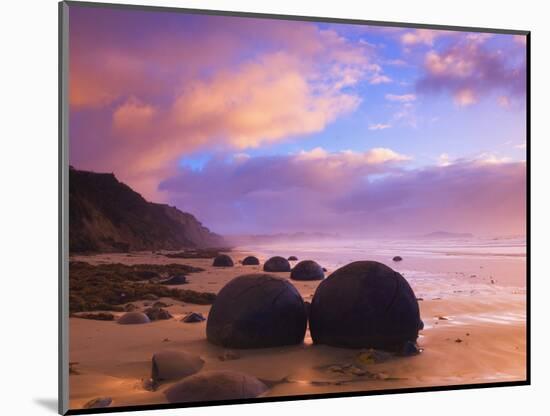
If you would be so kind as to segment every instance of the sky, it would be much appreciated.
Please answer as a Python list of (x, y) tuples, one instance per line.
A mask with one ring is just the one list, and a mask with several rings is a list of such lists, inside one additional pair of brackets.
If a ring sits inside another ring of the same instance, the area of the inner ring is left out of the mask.
[(482, 236), (524, 235), (526, 226), (526, 36), (516, 35), (309, 22), (71, 6), (69, 12), (70, 163), (78, 169), (112, 173), (150, 201), (166, 203), (193, 214), (211, 229), (222, 234), (261, 234), (320, 231), (352, 236), (397, 236), (437, 231), (468, 232)]

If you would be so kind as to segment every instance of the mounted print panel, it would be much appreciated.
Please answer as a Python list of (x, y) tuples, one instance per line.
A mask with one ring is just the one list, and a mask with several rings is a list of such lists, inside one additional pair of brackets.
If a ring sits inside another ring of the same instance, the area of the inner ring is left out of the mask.
[(60, 3), (61, 87), (61, 188), (62, 204), (60, 381), (61, 413), (88, 413), (512, 385), (529, 384), (528, 261), (529, 32), (512, 31), (72, 2)]

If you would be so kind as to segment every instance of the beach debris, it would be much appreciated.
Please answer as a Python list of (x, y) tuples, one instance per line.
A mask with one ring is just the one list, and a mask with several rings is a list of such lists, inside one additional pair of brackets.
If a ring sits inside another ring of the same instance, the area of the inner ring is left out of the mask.
[(79, 375), (80, 373), (75, 367), (80, 363), (78, 362), (69, 362), (69, 374), (72, 375)]
[(200, 402), (216, 400), (247, 399), (257, 397), (269, 389), (267, 386), (255, 377), (243, 373), (228, 371), (207, 371), (190, 376), (168, 388), (164, 393), (169, 403), (188, 402)]
[(280, 256), (274, 256), (267, 260), (264, 264), (263, 270), (266, 272), (290, 272), (291, 268), (290, 264), (288, 260)]
[(167, 303), (160, 301), (156, 301), (152, 306), (156, 308), (162, 308), (171, 306), (172, 305), (166, 304)]
[(399, 262), (403, 260), (404, 259), (400, 256), (395, 256), (391, 259), (395, 262)]
[(470, 333), (467, 333), (464, 335), (469, 336), (470, 336)]
[(447, 317), (443, 316), (437, 316), (436, 319), (441, 320), (449, 320)]
[(230, 351), (224, 351), (223, 353), (218, 356), (219, 360), (224, 361), (236, 360), (241, 358), (240, 354), (238, 352), (232, 351), (228, 350)]
[(124, 310), (127, 312), (131, 312), (137, 310), (138, 308), (135, 304), (131, 303), (124, 305)]
[(417, 346), (416, 342), (415, 342), (408, 341), (404, 343), (399, 355), (404, 356), (411, 356), (420, 354), (422, 350)]
[(169, 285), (178, 285), (185, 284), (189, 283), (185, 275), (175, 275), (165, 280), (159, 282), (160, 284)]
[(162, 308), (154, 307), (150, 307), (145, 310), (144, 313), (148, 316), (151, 321), (164, 320), (170, 319), (173, 317), (172, 316), (169, 311), (166, 310)]
[(196, 356), (181, 350), (167, 350), (153, 354), (152, 358), (151, 379), (157, 383), (163, 381), (180, 379), (196, 373), (203, 368), (204, 362), (199, 356)]
[(169, 342), (172, 341), (168, 338), (165, 338), (161, 341), (164, 342)]
[(475, 278), (478, 276), (476, 274), (472, 274), (471, 273), (470, 278)]
[(74, 316), (78, 318), (84, 319), (95, 320), (108, 321), (112, 321), (116, 318), (115, 317), (112, 313), (106, 312), (100, 312), (96, 313), (85, 313), (75, 314)]
[(143, 389), (149, 391), (153, 392), (157, 390), (160, 384), (151, 378), (147, 378), (142, 380), (142, 385)]
[(260, 263), (258, 258), (254, 256), (247, 256), (242, 260), (242, 264), (245, 265), (259, 265)]
[(104, 408), (109, 407), (112, 403), (112, 398), (110, 397), (100, 397), (91, 400), (84, 404), (83, 408), (87, 409)]
[(132, 312), (128, 312), (123, 315), (119, 318), (117, 322), (120, 324), (143, 324), (150, 323), (151, 321), (149, 317), (144, 313), (140, 312), (134, 312), (136, 311)]
[(295, 265), (289, 277), (293, 280), (309, 281), (310, 280), (324, 280), (324, 273), (320, 265), (314, 261), (310, 260), (304, 260)]
[(418, 303), (412, 289), (402, 276), (384, 264), (373, 261), (357, 261), (349, 264), (337, 270), (319, 284), (312, 301), (309, 320), (311, 335), (314, 343), (349, 348), (371, 348), (398, 351), (406, 341), (416, 342), (420, 325), (420, 316)]
[(420, 297), (415, 298), (418, 300), (416, 301), (424, 301), (424, 298)]
[(290, 256), (286, 259), (289, 261), (296, 261), (299, 259), (295, 256)]
[(181, 322), (189, 323), (193, 323), (205, 321), (206, 319), (201, 313), (191, 312), (181, 319)]
[(457, 343), (461, 343), (464, 341), (460, 338), (457, 338), (453, 341)]
[(214, 260), (212, 265), (215, 267), (233, 267), (234, 265), (233, 261), (230, 256), (229, 256), (225, 254), (221, 254), (217, 256), (216, 256)]
[(305, 306), (301, 296), (297, 290), (288, 280), (269, 274), (258, 273), (239, 276), (227, 283), (219, 292), (209, 312), (206, 331), (208, 340), (214, 344), (230, 348), (263, 348), (297, 344), (303, 342), (306, 330), (307, 319)]
[(358, 364), (363, 365), (374, 364), (384, 362), (390, 359), (393, 355), (385, 351), (370, 348), (370, 349), (360, 351), (356, 357), (355, 360)]

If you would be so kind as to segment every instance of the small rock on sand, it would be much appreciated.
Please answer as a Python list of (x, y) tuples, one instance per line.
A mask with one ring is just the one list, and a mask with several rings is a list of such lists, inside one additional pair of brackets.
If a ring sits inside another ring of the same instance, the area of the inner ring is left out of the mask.
[(310, 260), (305, 260), (298, 263), (291, 271), (290, 278), (294, 280), (324, 280), (324, 273), (320, 265), (314, 261)]
[(214, 258), (213, 265), (215, 267), (233, 267), (234, 263), (230, 256), (229, 256), (225, 254), (221, 254)]
[(204, 362), (200, 357), (188, 353), (184, 351), (167, 350), (161, 352), (155, 353), (152, 358), (152, 362), (151, 379), (156, 382), (168, 380), (174, 380), (184, 378), (196, 373), (203, 368)]
[(110, 397), (100, 397), (91, 400), (84, 404), (83, 408), (88, 409), (104, 408), (109, 407), (112, 403), (112, 398)]
[(189, 323), (193, 323), (205, 321), (206, 319), (201, 313), (191, 312), (181, 319), (182, 322)]
[(185, 275), (175, 275), (166, 280), (159, 282), (160, 283), (166, 285), (179, 285), (188, 283), (187, 279)]
[(172, 318), (172, 316), (169, 311), (166, 310), (162, 308), (154, 307), (150, 307), (152, 308), (147, 308), (144, 312), (149, 318), (152, 321), (162, 320), (166, 320)]
[(392, 260), (395, 262), (398, 262), (403, 260), (401, 256), (394, 256)]
[(127, 312), (119, 318), (117, 322), (120, 324), (143, 324), (150, 323), (151, 321), (147, 315), (141, 312)]
[(299, 259), (295, 256), (289, 256), (287, 260), (290, 261), (296, 261)]
[(224, 351), (223, 353), (218, 356), (218, 357), (220, 360), (221, 361), (227, 361), (241, 359), (240, 354), (234, 351)]
[(245, 265), (259, 265), (260, 263), (258, 258), (254, 256), (248, 256), (242, 260), (242, 264)]
[(280, 256), (274, 256), (267, 260), (264, 264), (263, 270), (267, 272), (290, 272), (291, 270), (290, 264), (287, 259)]
[(217, 400), (246, 399), (257, 397), (268, 390), (267, 386), (256, 378), (242, 373), (227, 371), (206, 371), (190, 376), (168, 388), (164, 393), (169, 403), (188, 402), (199, 402)]

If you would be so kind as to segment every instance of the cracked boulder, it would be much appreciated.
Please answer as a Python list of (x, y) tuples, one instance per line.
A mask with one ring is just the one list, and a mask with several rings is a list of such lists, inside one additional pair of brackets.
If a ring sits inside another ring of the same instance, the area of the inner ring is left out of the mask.
[(394, 351), (400, 351), (407, 342), (416, 342), (421, 324), (418, 302), (412, 289), (403, 276), (382, 263), (371, 261), (357, 261), (349, 264), (337, 270), (319, 284), (311, 303), (309, 318), (311, 336), (314, 343), (349, 348), (373, 348)]
[(248, 399), (257, 397), (269, 389), (267, 386), (255, 377), (246, 374), (230, 371), (206, 371), (188, 377), (167, 389), (164, 393), (169, 403), (192, 402), (203, 402), (217, 400), (225, 400)]
[(250, 274), (236, 277), (225, 285), (218, 294), (208, 316), (206, 332), (208, 340), (214, 344), (230, 348), (263, 348), (297, 344), (303, 342), (307, 323), (306, 309), (302, 297), (294, 286), (286, 280), (269, 274)]

